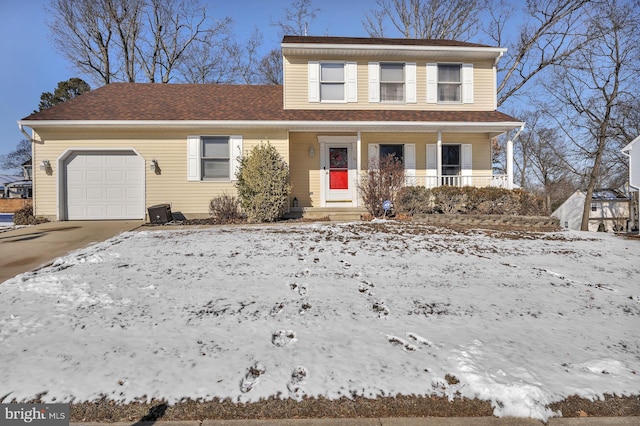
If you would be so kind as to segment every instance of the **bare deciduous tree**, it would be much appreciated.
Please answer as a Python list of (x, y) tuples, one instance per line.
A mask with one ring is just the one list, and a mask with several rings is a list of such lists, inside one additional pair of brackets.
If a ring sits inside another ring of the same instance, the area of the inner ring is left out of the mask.
[(522, 89), (524, 85), (549, 66), (560, 65), (584, 46), (587, 40), (584, 36), (583, 22), (580, 18), (590, 0), (528, 0), (526, 8), (523, 12), (525, 19), (519, 26), (518, 39), (510, 42), (505, 38), (505, 29), (512, 24), (511, 19), (515, 11), (508, 3), (503, 1), (491, 7), (489, 26), (485, 31), (496, 45), (509, 47), (505, 57), (500, 63), (498, 70), (500, 80), (498, 86), (498, 106), (500, 106)]
[(23, 139), (16, 145), (16, 150), (0, 156), (0, 169), (4, 169), (8, 171), (17, 172), (22, 170), (22, 164), (31, 160), (32, 147), (30, 140)]
[(258, 73), (263, 84), (283, 84), (283, 61), (281, 49), (274, 49), (261, 59), (259, 66)]
[(485, 0), (376, 0), (377, 8), (370, 11), (366, 14), (363, 25), (370, 37), (388, 37), (385, 24), (390, 23), (394, 32), (405, 38), (428, 39), (451, 39), (466, 41), (472, 38), (478, 30), (478, 19), (481, 10), (485, 4)]
[[(309, 27), (315, 20), (320, 9), (313, 7), (312, 0), (294, 0), (289, 7), (285, 9), (284, 16), (279, 20), (271, 23), (271, 25), (277, 27), (279, 38), (285, 35), (300, 36), (306, 36), (309, 32)], [(257, 80), (263, 84), (283, 84), (283, 61), (281, 49), (272, 49), (272, 50), (257, 62)]]
[(280, 36), (287, 35), (307, 35), (309, 25), (317, 18), (317, 14), (321, 10), (318, 8), (314, 8), (312, 4), (312, 0), (294, 0), (290, 6), (286, 9), (283, 17), (270, 25), (278, 27)]
[(173, 79), (184, 80), (183, 76), (177, 75), (180, 69), (189, 66), (204, 68), (198, 61), (200, 57), (189, 50), (202, 51), (209, 48), (214, 49), (221, 43), (229, 40), (230, 18), (215, 22), (208, 14), (205, 7), (200, 5), (199, 0), (52, 0), (47, 9), (52, 19), (48, 24), (56, 47), (80, 72), (89, 76), (99, 85), (106, 84), (116, 81), (129, 81), (168, 82)]
[(555, 79), (546, 85), (549, 93), (554, 96), (558, 108), (554, 116), (565, 133), (571, 136), (577, 150), (584, 163), (586, 182), (586, 198), (583, 213), (581, 229), (588, 230), (591, 199), (594, 189), (604, 181), (604, 176), (616, 165), (607, 162), (607, 153), (620, 148), (620, 142), (615, 130), (618, 118), (626, 112), (637, 96), (637, 72), (640, 59), (640, 39), (637, 30), (640, 20), (640, 12), (627, 0), (602, 0), (591, 4), (588, 10), (589, 14), (587, 24), (591, 32), (587, 45), (555, 70)]

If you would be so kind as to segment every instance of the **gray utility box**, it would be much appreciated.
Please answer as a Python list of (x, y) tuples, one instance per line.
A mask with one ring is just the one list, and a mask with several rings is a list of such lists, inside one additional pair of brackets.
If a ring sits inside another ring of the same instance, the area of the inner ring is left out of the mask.
[(170, 204), (158, 204), (160, 205), (155, 205), (148, 208), (149, 222), (153, 224), (164, 224), (173, 220)]

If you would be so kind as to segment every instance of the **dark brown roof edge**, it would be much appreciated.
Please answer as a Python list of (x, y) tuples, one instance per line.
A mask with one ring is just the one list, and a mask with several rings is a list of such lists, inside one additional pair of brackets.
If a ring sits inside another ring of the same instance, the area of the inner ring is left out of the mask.
[(474, 47), (493, 48), (493, 46), (452, 40), (438, 39), (421, 39), (399, 38), (377, 38), (355, 37), (319, 36), (295, 36), (285, 35), (281, 43), (297, 43), (320, 44), (351, 44), (374, 45), (404, 45), (427, 46), (468, 47)]

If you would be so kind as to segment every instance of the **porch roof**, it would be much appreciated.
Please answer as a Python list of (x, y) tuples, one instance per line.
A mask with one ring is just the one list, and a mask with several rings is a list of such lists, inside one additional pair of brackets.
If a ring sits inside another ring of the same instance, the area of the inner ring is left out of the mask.
[(505, 131), (521, 125), (520, 120), (497, 111), (435, 111), (413, 110), (323, 110), (283, 109), (283, 87), (278, 85), (224, 85), (113, 83), (26, 117), (18, 123), (34, 128), (59, 127), (129, 127), (184, 127), (222, 125), (229, 127), (281, 127), (295, 130), (317, 126), (321, 127), (352, 128), (393, 128), (397, 130), (435, 127), (478, 128), (490, 131)]

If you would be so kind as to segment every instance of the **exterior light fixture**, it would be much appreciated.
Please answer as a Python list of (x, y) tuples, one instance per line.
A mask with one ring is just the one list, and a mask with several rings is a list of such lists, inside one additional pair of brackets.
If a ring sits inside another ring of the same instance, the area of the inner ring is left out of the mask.
[(51, 165), (50, 166), (50, 161), (45, 159), (46, 160), (42, 160), (40, 163), (39, 169), (42, 171), (46, 171), (46, 170), (50, 169)]
[(159, 168), (157, 160), (153, 159), (150, 163), (150, 170), (156, 172)]
[(310, 158), (314, 158), (315, 156), (315, 150), (313, 146), (310, 146), (309, 149), (309, 156)]

